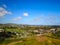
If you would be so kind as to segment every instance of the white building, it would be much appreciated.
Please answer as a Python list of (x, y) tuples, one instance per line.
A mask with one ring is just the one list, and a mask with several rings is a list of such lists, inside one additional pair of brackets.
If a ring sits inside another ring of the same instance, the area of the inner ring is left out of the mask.
[(4, 32), (4, 29), (0, 29), (0, 32)]

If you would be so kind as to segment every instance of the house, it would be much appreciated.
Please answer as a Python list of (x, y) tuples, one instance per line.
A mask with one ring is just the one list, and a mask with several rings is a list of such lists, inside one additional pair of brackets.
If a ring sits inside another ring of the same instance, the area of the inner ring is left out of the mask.
[(40, 32), (38, 30), (34, 30), (34, 32)]
[(0, 32), (4, 32), (4, 29), (0, 29)]
[(36, 34), (40, 34), (39, 30), (34, 30), (33, 32)]
[(51, 33), (55, 33), (56, 31), (56, 29), (50, 29)]

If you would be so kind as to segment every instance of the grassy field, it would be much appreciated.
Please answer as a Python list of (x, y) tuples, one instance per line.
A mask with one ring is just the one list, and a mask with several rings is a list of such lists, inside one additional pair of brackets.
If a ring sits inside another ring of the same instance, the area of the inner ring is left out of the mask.
[(17, 33), (24, 32), (25, 30), (16, 29), (12, 28), (14, 29), (8, 29), (7, 27), (6, 31), (15, 32), (19, 32)]
[(10, 38), (12, 39), (7, 39), (2, 43), (0, 43), (0, 45), (60, 45), (60, 40), (59, 39), (49, 38), (51, 37), (42, 36), (36, 37), (38, 36), (34, 36), (32, 37), (19, 39)]
[[(41, 36), (36, 36), (37, 35), (29, 34), (30, 37), (26, 37), (26, 38), (20, 38), (21, 37), (17, 38), (17, 36), (16, 37), (10, 37), (10, 38), (7, 38), (3, 42), (0, 42), (0, 45), (60, 45), (60, 39), (57, 38), (55, 38), (55, 36), (54, 37), (52, 33), (44, 33), (44, 35)], [(27, 32), (26, 30), (20, 30), (20, 29), (8, 29), (7, 27), (6, 31), (9, 31), (9, 32), (17, 32), (17, 33), (23, 33), (23, 34), (26, 34)], [(23, 33), (24, 31), (25, 33)], [(59, 33), (60, 34), (60, 32)], [(31, 36), (32, 35), (32, 36)]]

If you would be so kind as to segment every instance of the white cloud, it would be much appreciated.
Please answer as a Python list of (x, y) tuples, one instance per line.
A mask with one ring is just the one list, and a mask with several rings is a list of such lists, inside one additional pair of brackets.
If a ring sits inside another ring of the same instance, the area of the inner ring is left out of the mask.
[(39, 22), (40, 20), (39, 16), (38, 18), (33, 19), (31, 22)]
[(11, 15), (9, 14), (13, 14), (5, 9), (6, 8), (0, 7), (0, 17), (5, 16), (7, 14)]
[(3, 4), (2, 6), (5, 8), (7, 8), (7, 5)]
[(28, 16), (28, 13), (23, 13), (23, 16)]
[(16, 17), (18, 18), (14, 18), (11, 20), (18, 21), (16, 20), (21, 20), (23, 18), (21, 17)]

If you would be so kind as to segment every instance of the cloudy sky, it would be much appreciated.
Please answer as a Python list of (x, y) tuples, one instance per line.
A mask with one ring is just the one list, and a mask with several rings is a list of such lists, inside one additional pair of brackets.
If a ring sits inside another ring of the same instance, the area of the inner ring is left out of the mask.
[(23, 24), (36, 25), (60, 25), (60, 1), (58, 0), (0, 0), (0, 23), (10, 23)]

